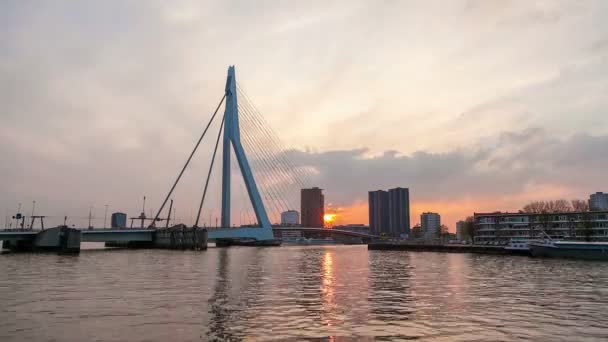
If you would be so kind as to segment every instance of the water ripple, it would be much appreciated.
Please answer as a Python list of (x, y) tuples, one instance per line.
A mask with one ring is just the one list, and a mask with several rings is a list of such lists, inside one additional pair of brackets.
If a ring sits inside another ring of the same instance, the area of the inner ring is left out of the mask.
[(103, 251), (83, 251), (78, 257), (47, 254), (0, 255), (0, 341), (132, 341), (269, 340), (304, 339), (336, 341), (372, 340), (467, 341), (593, 341), (605, 339), (608, 334), (608, 265), (601, 263), (460, 254), (421, 253), (369, 251), (364, 246), (243, 248), (211, 249), (201, 252), (107, 250)]

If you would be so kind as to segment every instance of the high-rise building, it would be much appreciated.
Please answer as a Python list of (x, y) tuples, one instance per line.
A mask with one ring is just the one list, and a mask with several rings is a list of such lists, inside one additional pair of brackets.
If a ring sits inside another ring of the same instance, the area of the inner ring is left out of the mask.
[(608, 193), (598, 192), (595, 193), (590, 195), (589, 204), (589, 209), (592, 211), (603, 211), (608, 210)]
[(368, 209), (370, 232), (376, 235), (380, 235), (383, 233), (389, 235), (389, 195), (387, 191), (381, 190), (369, 191), (368, 196)]
[(321, 189), (317, 187), (314, 187), (309, 189), (301, 189), (301, 224), (303, 227), (320, 228), (324, 228), (324, 196)]
[(124, 213), (118, 212), (111, 214), (111, 227), (114, 228), (126, 228), (127, 224), (127, 215)]
[(281, 213), (281, 225), (286, 226), (295, 226), (299, 224), (299, 215), (298, 211), (294, 210), (288, 210), (286, 211)]
[(432, 239), (436, 238), (441, 225), (440, 216), (438, 213), (429, 212), (421, 213), (421, 226), (425, 239)]
[(404, 234), (409, 236), (410, 230), (410, 221), (409, 198), (409, 189), (397, 187), (388, 191), (389, 226), (390, 235), (398, 237)]

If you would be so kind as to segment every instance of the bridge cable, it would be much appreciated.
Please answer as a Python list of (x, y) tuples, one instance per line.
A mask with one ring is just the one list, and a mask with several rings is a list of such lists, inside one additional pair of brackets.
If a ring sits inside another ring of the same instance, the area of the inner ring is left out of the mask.
[[(257, 141), (254, 137), (250, 136), (249, 130), (245, 130), (243, 136), (246, 144), (253, 153), (256, 158), (256, 164), (260, 166), (264, 172), (267, 178), (271, 178), (280, 179), (278, 176), (278, 169), (269, 163), (272, 161), (270, 158), (263, 158), (268, 155), (264, 148), (259, 147), (261, 143)], [(279, 188), (277, 192), (278, 186), (273, 186), (272, 183), (268, 184), (265, 181), (264, 185), (275, 192), (284, 206), (286, 203), (285, 199), (279, 194), (284, 190)], [(245, 123), (248, 124), (247, 120), (250, 120), (245, 116), (243, 116)]]
[[(256, 154), (260, 151), (262, 156), (258, 157), (259, 161), (255, 160), (263, 169), (261, 170), (268, 170), (272, 173), (269, 178), (271, 178), (267, 185), (265, 184), (268, 189), (275, 192), (288, 195), (287, 197), (279, 195), (280, 200), (285, 209), (290, 209), (295, 206), (292, 200), (290, 188), (286, 181), (291, 181), (291, 175), (283, 170), (274, 156), (274, 151), (267, 151), (268, 149), (264, 143), (260, 141), (260, 138), (250, 137), (250, 132), (246, 131), (244, 135), (246, 140), (245, 140), (249, 148)], [(252, 120), (248, 117), (244, 116), (244, 120)], [(264, 148), (260, 147), (263, 144)]]
[(270, 146), (278, 150), (277, 156), (283, 167), (292, 170), (291, 174), (295, 180), (302, 188), (307, 187), (307, 184), (311, 184), (310, 178), (310, 173), (302, 170), (301, 168), (294, 166), (286, 156), (285, 149), (276, 134), (257, 109), (253, 104), (247, 95), (237, 83), (237, 89), (240, 93), (243, 100), (241, 101), (249, 110), (251, 116), (254, 117), (259, 130), (263, 133), (270, 143)]
[[(265, 146), (264, 151), (268, 161), (274, 165), (276, 171), (281, 173), (283, 180), (288, 180), (293, 182), (296, 177), (295, 177), (283, 163), (281, 163), (279, 158), (277, 158), (280, 152), (275, 150), (269, 151), (274, 147), (262, 142), (258, 143)], [(252, 123), (252, 125), (258, 126), (258, 129), (255, 131), (262, 131), (259, 129), (259, 123), (257, 123), (254, 115), (249, 112), (249, 109), (243, 107), (243, 112), (245, 113), (244, 118)], [(256, 140), (264, 139), (264, 137), (259, 137), (261, 138)]]
[[(262, 176), (262, 178), (257, 178), (264, 181), (260, 184), (264, 189), (263, 194), (268, 203), (267, 207), (275, 212), (273, 214), (281, 213), (281, 208), (276, 204), (280, 204), (281, 198), (279, 192), (273, 187), (267, 183), (266, 179), (273, 177), (271, 169), (266, 163), (265, 159), (260, 154), (258, 150), (252, 147), (255, 143), (246, 131), (243, 131), (242, 137), (243, 139), (244, 147), (249, 150), (254, 158), (251, 163), (260, 167), (258, 168), (254, 166), (254, 175)], [(243, 123), (247, 124), (244, 120)], [(271, 206), (275, 209), (269, 207)]]
[[(269, 162), (275, 166), (275, 170), (279, 171), (283, 179), (282, 184), (289, 190), (290, 186), (294, 186), (298, 185), (292, 183), (298, 183), (303, 186), (303, 183), (299, 177), (294, 172), (296, 168), (290, 167), (279, 157), (282, 155), (281, 151), (277, 151), (276, 146), (270, 146), (266, 145), (272, 149), (274, 147), (272, 154), (266, 152), (266, 156)], [(256, 132), (262, 132), (261, 124), (258, 119), (258, 115), (252, 114), (250, 108), (244, 107), (243, 111), (245, 114), (244, 118), (254, 123), (253, 125), (257, 126)], [(263, 137), (268, 141), (270, 141), (267, 134)], [(289, 181), (293, 184), (284, 184)], [(288, 191), (287, 193), (292, 193), (292, 191)], [(268, 150), (268, 148), (265, 148), (264, 151)], [(291, 202), (289, 206), (293, 206)], [(295, 202), (297, 203), (297, 199)]]
[[(262, 128), (266, 135), (270, 140), (279, 150), (284, 151), (286, 150), (277, 135), (272, 128), (264, 119), (257, 108), (253, 103), (246, 93), (238, 83), (237, 85), (237, 89), (244, 100), (245, 105), (251, 106), (251, 111), (257, 115), (255, 115), (260, 122)], [(307, 183), (311, 184), (310, 179), (311, 174), (298, 168), (295, 167), (288, 157), (287, 159), (283, 153), (282, 157), (282, 161), (294, 170), (298, 177), (303, 177)], [(299, 185), (305, 185), (304, 183)]]
[[(252, 136), (251, 139), (253, 141), (251, 149), (255, 151), (260, 150), (262, 151), (263, 157), (260, 158), (261, 166), (266, 166), (272, 173), (272, 178), (267, 186), (270, 189), (275, 189), (279, 194), (280, 199), (285, 209), (290, 209), (293, 205), (290, 194), (289, 187), (285, 183), (286, 178), (290, 178), (290, 175), (285, 173), (276, 162), (276, 158), (273, 159), (272, 152), (268, 152), (265, 144), (263, 149), (259, 147), (264, 143)], [(245, 132), (245, 136), (249, 137), (249, 132)], [(286, 198), (283, 194), (288, 195)]]
[(222, 118), (217, 137), (214, 150), (211, 161), (203, 193), (200, 203), (195, 222), (194, 227), (198, 227), (198, 225), (202, 209), (208, 188), (209, 182), (213, 168), (214, 162), (217, 152), (220, 138), (222, 133), (222, 129), (224, 125), (225, 115)]
[(216, 108), (212, 116), (204, 130), (202, 134), (195, 145), (195, 146), (172, 186), (170, 190), (166, 196), (153, 221), (152, 222), (149, 227), (154, 227), (157, 220), (160, 214), (164, 208), (168, 200), (175, 188), (182, 176), (185, 170), (189, 164), (192, 158), (209, 128), (226, 97), (226, 94), (224, 94), (220, 102)]

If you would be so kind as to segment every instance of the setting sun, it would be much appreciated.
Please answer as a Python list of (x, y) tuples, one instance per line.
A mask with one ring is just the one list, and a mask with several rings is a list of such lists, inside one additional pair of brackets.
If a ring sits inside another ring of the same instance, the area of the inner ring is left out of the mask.
[(324, 214), (323, 219), (326, 224), (332, 224), (336, 217), (336, 214)]

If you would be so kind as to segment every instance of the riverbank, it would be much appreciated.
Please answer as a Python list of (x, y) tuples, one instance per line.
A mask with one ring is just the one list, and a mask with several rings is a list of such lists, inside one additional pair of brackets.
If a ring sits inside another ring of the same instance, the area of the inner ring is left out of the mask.
[(368, 244), (368, 250), (400, 250), (409, 251), (432, 252), (461, 253), (492, 254), (508, 255), (519, 254), (527, 254), (520, 251), (507, 250), (502, 246), (469, 245), (441, 245), (417, 244), (398, 242), (375, 242)]

